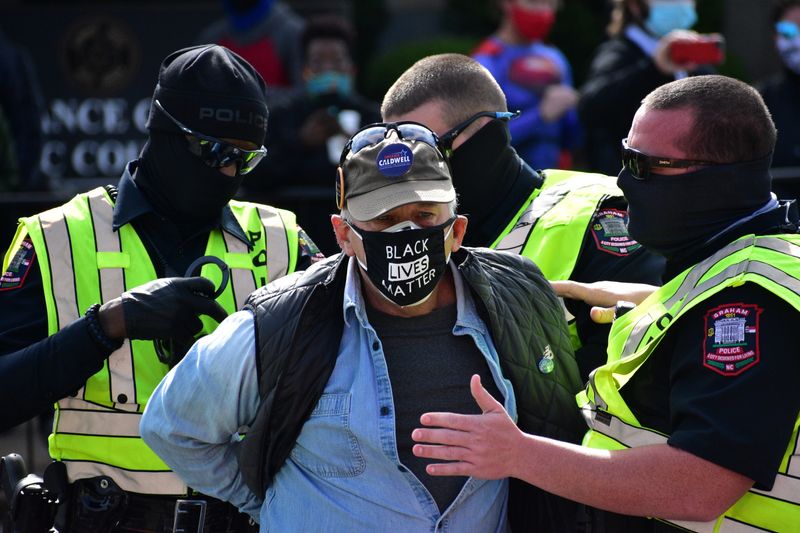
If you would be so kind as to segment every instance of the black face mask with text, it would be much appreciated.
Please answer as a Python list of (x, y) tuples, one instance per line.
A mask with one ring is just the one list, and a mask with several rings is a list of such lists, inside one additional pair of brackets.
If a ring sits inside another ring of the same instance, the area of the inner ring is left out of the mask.
[(400, 307), (406, 307), (418, 305), (426, 301), (444, 274), (451, 253), (445, 251), (445, 243), (455, 221), (455, 217), (442, 224), (431, 227), (421, 228), (412, 222), (406, 221), (381, 231), (368, 231), (350, 226), (353, 232), (363, 243), (366, 265), (359, 260), (359, 264), (382, 296)]
[(646, 180), (638, 180), (624, 167), (619, 174), (617, 183), (628, 202), (629, 222), (628, 228), (629, 234), (646, 248), (670, 259), (682, 256), (689, 251), (703, 244), (739, 220), (766, 205), (770, 198), (770, 156), (761, 159), (742, 163), (707, 166), (692, 172), (676, 175), (663, 175), (651, 174)]

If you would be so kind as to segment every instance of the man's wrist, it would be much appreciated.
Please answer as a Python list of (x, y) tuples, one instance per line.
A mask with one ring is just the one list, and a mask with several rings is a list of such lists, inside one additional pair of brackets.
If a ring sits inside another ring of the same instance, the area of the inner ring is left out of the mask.
[(102, 304), (98, 310), (98, 320), (103, 332), (112, 339), (121, 341), (128, 337), (126, 329), (124, 312), (121, 298), (116, 298)]
[(100, 304), (95, 304), (89, 307), (84, 315), (90, 336), (97, 346), (105, 351), (112, 352), (118, 349), (123, 345), (123, 338), (113, 338), (107, 334), (102, 325), (99, 316)]

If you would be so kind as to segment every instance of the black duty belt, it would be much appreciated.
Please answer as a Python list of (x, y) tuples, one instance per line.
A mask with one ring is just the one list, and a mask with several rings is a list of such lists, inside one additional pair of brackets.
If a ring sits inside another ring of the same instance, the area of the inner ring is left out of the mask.
[(137, 494), (123, 491), (108, 477), (77, 480), (70, 488), (69, 525), (65, 530), (74, 533), (104, 533), (108, 532), (151, 533), (195, 533), (201, 531), (205, 533), (246, 533), (257, 530), (248, 517), (226, 502), (206, 496), (176, 497)]

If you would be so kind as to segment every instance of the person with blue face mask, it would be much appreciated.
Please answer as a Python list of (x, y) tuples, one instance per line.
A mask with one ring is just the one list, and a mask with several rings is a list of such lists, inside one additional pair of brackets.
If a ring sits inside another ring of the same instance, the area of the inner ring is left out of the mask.
[[(347, 21), (335, 15), (325, 15), (310, 19), (301, 39), (304, 59), (302, 72), (303, 88), (284, 104), (271, 107), (270, 122), (270, 134), (267, 145), (270, 156), (261, 169), (257, 180), (249, 180), (245, 185), (250, 195), (257, 196), (261, 193), (268, 197), (281, 188), (298, 189), (312, 187), (327, 191), (346, 139), (364, 125), (380, 120), (378, 104), (367, 100), (357, 93), (354, 86), (356, 70), (353, 59), (354, 33)], [(312, 233), (316, 232), (323, 238), (316, 243), (327, 254), (335, 253), (339, 249), (330, 230), (327, 210), (318, 205), (303, 212), (304, 226)]]
[(588, 166), (594, 171), (615, 175), (619, 170), (618, 146), (620, 138), (624, 136), (643, 97), (662, 84), (691, 75), (713, 73), (711, 66), (688, 63), (678, 64), (671, 59), (670, 48), (678, 41), (696, 41), (701, 37), (690, 29), (697, 23), (695, 0), (614, 0), (611, 21), (607, 29), (610, 39), (601, 45), (596, 52), (586, 81), (581, 88), (578, 112), (585, 129), (585, 150)]
[[(783, 68), (775, 75), (757, 86), (771, 112), (779, 133), (773, 160), (773, 167), (800, 167), (800, 100), (800, 0), (784, 0), (775, 6), (772, 19), (776, 49)], [(797, 198), (800, 191), (800, 187), (788, 185), (785, 191), (787, 195)], [(795, 184), (800, 180), (800, 169), (794, 174)]]

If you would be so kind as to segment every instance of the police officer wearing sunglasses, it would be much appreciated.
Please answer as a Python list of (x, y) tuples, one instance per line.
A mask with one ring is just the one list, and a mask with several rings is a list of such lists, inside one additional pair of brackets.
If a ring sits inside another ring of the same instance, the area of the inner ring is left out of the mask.
[[(663, 266), (663, 259), (645, 251), (627, 232), (627, 204), (613, 177), (598, 174), (552, 169), (534, 171), (535, 161), (523, 161), (511, 146), (508, 122), (516, 115), (506, 109), (506, 98), (492, 75), (475, 60), (459, 54), (444, 54), (423, 58), (403, 73), (387, 92), (382, 103), (382, 113), (385, 120), (416, 120), (436, 131), (448, 153), (462, 212), (470, 218), (470, 231), (465, 238), (466, 245), (488, 247), (518, 253), (532, 259), (549, 280), (572, 280), (585, 282), (608, 280), (658, 284)], [(605, 361), (608, 327), (595, 324), (590, 318), (588, 305), (569, 299), (565, 305), (570, 314), (573, 343), (584, 380), (592, 369)]]
[[(331, 219), (342, 253), (255, 292), (244, 310), (229, 317), (215, 333), (198, 342), (157, 388), (142, 419), (142, 436), (191, 486), (228, 500), (260, 521), (261, 531), (332, 531), (373, 532), (387, 527), (394, 531), (507, 531), (508, 480), (487, 481), (479, 478), (432, 478), (412, 452), (411, 430), (426, 409), (477, 412), (467, 383), (476, 374), (498, 400), (532, 430), (568, 437), (584, 424), (574, 408), (574, 392), (581, 386), (560, 305), (546, 280), (532, 262), (518, 255), (461, 246), (467, 229), (467, 218), (456, 214), (456, 197), (449, 168), (434, 133), (418, 123), (371, 124), (350, 138), (337, 173), (338, 214)], [(236, 433), (247, 425), (247, 435), (240, 443)]]
[[(46, 411), (53, 403), (57, 404), (50, 449), (53, 470), (63, 486), (58, 524), (62, 531), (125, 531), (172, 531), (177, 509), (195, 515), (204, 508), (206, 531), (225, 531), (240, 514), (227, 504), (200, 495), (190, 488), (139, 438), (138, 422), (154, 388), (197, 336), (209, 333), (229, 314), (242, 306), (248, 294), (267, 282), (308, 266), (319, 253), (297, 224), (293, 213), (268, 206), (232, 200), (242, 180), (263, 158), (268, 113), (263, 79), (245, 60), (221, 46), (205, 45), (176, 51), (165, 58), (161, 66), (147, 123), (149, 137), (138, 159), (130, 163), (117, 186), (101, 187), (79, 195), (60, 207), (22, 220), (4, 263), (0, 291), (0, 397), (0, 427), (7, 428)], [(220, 288), (223, 275), (215, 264), (189, 269), (201, 255), (221, 259), (227, 266), (231, 282)], [(189, 500), (178, 507), (175, 500)]]
[[(800, 488), (798, 484), (800, 397), (796, 394), (800, 365), (795, 337), (800, 325), (800, 240), (797, 207), (770, 194), (770, 162), (776, 139), (776, 129), (760, 95), (744, 82), (721, 76), (695, 76), (663, 85), (644, 98), (623, 145), (623, 165), (617, 180), (629, 201), (631, 235), (667, 259), (664, 285), (612, 324), (607, 363), (594, 371), (578, 400), (589, 426), (582, 448), (521, 433), (487, 392), (479, 391), (479, 404), (486, 417), (460, 417), (457, 438), (443, 439), (454, 420), (435, 414), (422, 421), (433, 428), (415, 432), (421, 457), (460, 461), (436, 466), (437, 474), (492, 478), (514, 475), (545, 489), (612, 512), (602, 515), (605, 531), (644, 532), (682, 531), (721, 532), (795, 531), (800, 523)], [(472, 445), (489, 438), (496, 444), (487, 454)]]

